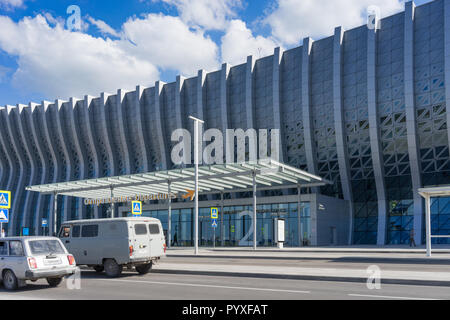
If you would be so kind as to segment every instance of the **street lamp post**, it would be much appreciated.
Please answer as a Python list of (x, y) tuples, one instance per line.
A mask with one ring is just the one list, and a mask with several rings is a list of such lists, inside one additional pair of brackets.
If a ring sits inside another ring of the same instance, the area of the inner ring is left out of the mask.
[(203, 124), (204, 121), (191, 116), (189, 116), (189, 120), (190, 119), (194, 121), (194, 154), (195, 176), (195, 189), (194, 193), (195, 199), (195, 212), (194, 223), (195, 227), (194, 250), (195, 255), (198, 255), (198, 174), (199, 152), (199, 143), (198, 139), (199, 133), (199, 123)]

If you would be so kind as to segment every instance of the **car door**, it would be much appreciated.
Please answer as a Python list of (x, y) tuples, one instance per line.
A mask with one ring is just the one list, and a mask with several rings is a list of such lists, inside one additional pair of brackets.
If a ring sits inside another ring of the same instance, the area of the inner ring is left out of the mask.
[(27, 268), (27, 265), (23, 243), (21, 240), (9, 240), (9, 250), (8, 263), (11, 267), (17, 278), (21, 279), (25, 278), (25, 272)]
[(79, 248), (82, 264), (86, 264), (91, 265), (101, 264), (102, 258), (102, 239), (99, 235), (99, 224), (87, 224), (81, 226), (81, 236), (79, 240), (80, 245), (76, 247)]
[(1, 279), (1, 274), (3, 269), (6, 267), (8, 260), (7, 261), (8, 255), (8, 241), (0, 241), (0, 277)]
[(71, 253), (71, 245), (72, 247), (71, 238), (71, 232), (72, 226), (70, 225), (63, 225), (60, 230), (59, 238), (64, 245), (67, 250), (67, 251)]
[(133, 224), (132, 232), (134, 233), (133, 238), (133, 257), (138, 259), (142, 258), (142, 259), (151, 257), (150, 247), (152, 243), (149, 243), (149, 237), (147, 228), (147, 224), (143, 222), (137, 222)]
[(164, 241), (165, 243), (164, 235), (163, 233), (161, 224), (157, 222), (151, 222), (148, 224), (150, 243), (150, 253), (152, 257), (159, 257), (163, 255), (164, 255)]

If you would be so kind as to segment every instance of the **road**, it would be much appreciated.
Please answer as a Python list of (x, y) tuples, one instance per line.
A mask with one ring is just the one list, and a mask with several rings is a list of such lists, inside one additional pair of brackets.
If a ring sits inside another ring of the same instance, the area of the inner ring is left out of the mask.
[(115, 279), (109, 279), (92, 271), (84, 270), (81, 274), (81, 289), (68, 290), (65, 281), (57, 288), (49, 288), (45, 280), (41, 280), (31, 283), (26, 287), (15, 292), (7, 292), (1, 287), (0, 292), (0, 299), (30, 299), (75, 300), (82, 299), (93, 300), (98, 299), (115, 300), (119, 299), (140, 300), (144, 299), (159, 300), (272, 300), (282, 299), (286, 300), (341, 299), (345, 300), (374, 299), (399, 300), (406, 299), (450, 299), (450, 287), (417, 286), (405, 285), (392, 285), (382, 284), (381, 290), (370, 290), (362, 283), (267, 279), (236, 277), (185, 275), (151, 273), (142, 277), (131, 271), (125, 271), (122, 277)]

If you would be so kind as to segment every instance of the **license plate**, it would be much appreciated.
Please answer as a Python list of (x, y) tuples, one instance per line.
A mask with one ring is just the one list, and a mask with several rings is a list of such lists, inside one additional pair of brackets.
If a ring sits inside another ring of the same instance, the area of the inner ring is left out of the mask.
[(61, 259), (59, 258), (55, 259), (45, 259), (44, 262), (45, 265), (54, 265), (61, 264)]

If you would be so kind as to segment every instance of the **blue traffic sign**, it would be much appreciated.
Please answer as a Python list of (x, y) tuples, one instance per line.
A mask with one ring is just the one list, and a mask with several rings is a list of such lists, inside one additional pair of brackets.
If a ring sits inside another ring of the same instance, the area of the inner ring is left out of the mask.
[(218, 210), (219, 212), (218, 208), (211, 208), (211, 219), (218, 219)]
[(9, 221), (9, 210), (7, 209), (0, 209), (0, 223), (8, 223)]
[(44, 218), (43, 220), (42, 218), (42, 227), (47, 227), (48, 225), (48, 220)]
[(22, 235), (25, 236), (29, 236), (29, 228), (24, 227), (22, 230)]
[(218, 227), (217, 220), (218, 219), (213, 219), (212, 222), (212, 226), (213, 228), (217, 228)]
[(11, 207), (11, 192), (9, 191), (4, 191), (0, 190), (0, 208), (10, 209)]
[(136, 216), (137, 215), (142, 215), (142, 202), (138, 201), (132, 201), (132, 214)]

